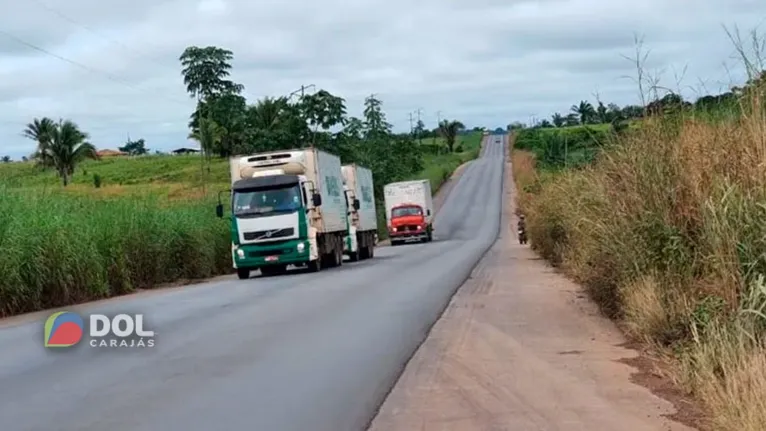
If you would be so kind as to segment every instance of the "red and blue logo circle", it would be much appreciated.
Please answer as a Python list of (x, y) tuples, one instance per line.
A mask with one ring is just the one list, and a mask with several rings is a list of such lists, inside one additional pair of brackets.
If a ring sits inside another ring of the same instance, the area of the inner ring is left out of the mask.
[(84, 323), (82, 318), (77, 313), (62, 311), (64, 312), (57, 312), (49, 316), (45, 323), (44, 330), (44, 343), (45, 347), (70, 347), (76, 345), (82, 338), (84, 330)]

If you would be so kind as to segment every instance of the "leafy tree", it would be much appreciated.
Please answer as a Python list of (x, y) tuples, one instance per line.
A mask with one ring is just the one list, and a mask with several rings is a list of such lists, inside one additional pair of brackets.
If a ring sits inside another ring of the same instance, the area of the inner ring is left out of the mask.
[(562, 127), (565, 123), (565, 118), (559, 113), (554, 113), (551, 118), (552, 122), (555, 127)]
[(577, 115), (579, 114), (571, 113), (565, 117), (565, 121), (564, 125), (568, 127), (575, 126), (580, 124), (580, 117)]
[(185, 49), (179, 58), (182, 66), (182, 73), (188, 94), (200, 100), (207, 100), (213, 96), (226, 93), (239, 94), (245, 87), (235, 83), (229, 79), (233, 55), (232, 51), (212, 46), (203, 47), (191, 46)]
[(2, 159), (0, 159), (3, 163), (10, 163), (11, 161), (11, 157), (6, 155), (7, 156), (3, 156)]
[(203, 154), (209, 158), (213, 152), (223, 156), (229, 155), (235, 146), (241, 146), (244, 137), (246, 104), (244, 98), (239, 95), (245, 87), (229, 79), (233, 55), (232, 51), (212, 46), (203, 47), (191, 46), (185, 49), (179, 58), (182, 66), (182, 73), (187, 92), (198, 101), (197, 109), (192, 115), (190, 126), (192, 135), (201, 136), (210, 135), (210, 131), (199, 131), (201, 117), (205, 117), (216, 124), (215, 131), (217, 138), (209, 142), (205, 140), (207, 146), (203, 148)]
[[(425, 126), (424, 122), (420, 119), (418, 119), (416, 124), (413, 130), (413, 135), (415, 139), (422, 140), (425, 136), (424, 137), (425, 130)], [(478, 132), (480, 132), (482, 128), (477, 127), (473, 129), (479, 129)]]
[(121, 151), (127, 153), (131, 155), (142, 155), (147, 154), (148, 150), (145, 145), (145, 139), (139, 139), (135, 141), (128, 140), (124, 146), (117, 148)]
[(466, 127), (459, 121), (443, 120), (440, 124), (440, 132), (443, 138), (445, 139), (448, 151), (448, 152), (452, 153), (454, 150), (456, 139), (458, 135)]

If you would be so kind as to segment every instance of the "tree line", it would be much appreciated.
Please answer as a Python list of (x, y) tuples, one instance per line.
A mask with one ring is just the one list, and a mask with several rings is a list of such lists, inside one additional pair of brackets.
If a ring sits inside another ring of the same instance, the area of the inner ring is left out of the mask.
[[(245, 87), (231, 79), (233, 52), (216, 46), (189, 46), (179, 57), (183, 82), (190, 97), (196, 100), (196, 105), (188, 120), (189, 138), (199, 142), (203, 165), (214, 157), (227, 157), (233, 155), (312, 146), (339, 155), (344, 163), (355, 162), (370, 168), (378, 185), (408, 177), (423, 170), (423, 155), (455, 151), (457, 138), (466, 129), (461, 121), (443, 120), (433, 129), (428, 129), (421, 120), (407, 133), (394, 134), (383, 109), (383, 102), (373, 94), (365, 98), (362, 117), (348, 116), (345, 99), (321, 88), (315, 92), (263, 98), (250, 104), (243, 94)], [(38, 148), (31, 157), (40, 167), (56, 171), (64, 186), (68, 184), (77, 164), (86, 159), (99, 159), (98, 154), (88, 135), (71, 120), (58, 120), (44, 117), (34, 119), (23, 131), (24, 136), (36, 142)], [(149, 152), (143, 139), (129, 140), (119, 150), (134, 155), (143, 155)], [(445, 145), (436, 144), (436, 137), (443, 137)], [(433, 142), (422, 142), (431, 137)]]
[[(750, 100), (755, 91), (763, 92), (766, 88), (766, 71), (762, 71), (750, 78), (741, 86), (733, 86), (730, 90), (717, 94), (704, 95), (691, 102), (674, 92), (668, 91), (661, 97), (656, 90), (651, 101), (644, 106), (638, 105), (628, 105), (621, 107), (614, 103), (605, 104), (599, 100), (594, 104), (587, 100), (582, 100), (578, 103), (571, 106), (567, 113), (557, 112), (551, 115), (550, 119), (544, 119), (533, 122), (532, 127), (543, 128), (552, 128), (599, 124), (612, 124), (618, 128), (624, 122), (652, 116), (667, 115), (682, 113), (718, 114), (724, 113), (728, 114), (741, 112), (746, 100)], [(522, 122), (516, 122), (509, 125), (508, 129), (518, 129), (527, 127)]]

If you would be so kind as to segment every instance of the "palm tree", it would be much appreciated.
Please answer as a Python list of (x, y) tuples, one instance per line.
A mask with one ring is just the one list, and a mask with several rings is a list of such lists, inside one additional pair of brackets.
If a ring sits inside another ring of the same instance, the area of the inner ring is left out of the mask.
[(98, 159), (98, 155), (94, 146), (88, 142), (88, 135), (80, 130), (76, 124), (69, 120), (59, 120), (58, 124), (53, 122), (53, 126), (49, 133), (49, 139), (38, 151), (41, 160), (46, 161), (56, 170), (64, 186), (68, 185), (77, 165), (85, 159)]
[(565, 118), (559, 113), (554, 113), (552, 116), (552, 121), (555, 127), (562, 127), (565, 123)]
[(573, 105), (571, 108), (571, 112), (577, 114), (580, 118), (580, 123), (584, 125), (588, 123), (591, 118), (596, 114), (596, 112), (593, 106), (589, 101), (583, 100), (577, 105)]
[(52, 160), (48, 156), (48, 150), (53, 134), (56, 128), (56, 123), (50, 118), (44, 117), (40, 119), (36, 118), (26, 126), (22, 133), (23, 136), (37, 142), (37, 150), (32, 156), (38, 164), (44, 167), (49, 167), (53, 166)]
[(465, 126), (459, 121), (455, 121), (443, 120), (439, 125), (439, 131), (442, 136), (445, 140), (448, 148), (448, 152), (452, 153), (453, 152), (457, 136), (459, 132), (465, 129)]
[(276, 98), (267, 97), (258, 100), (256, 104), (252, 106), (248, 110), (252, 127), (259, 130), (272, 130), (279, 126), (286, 108), (287, 103), (287, 99), (283, 97)]

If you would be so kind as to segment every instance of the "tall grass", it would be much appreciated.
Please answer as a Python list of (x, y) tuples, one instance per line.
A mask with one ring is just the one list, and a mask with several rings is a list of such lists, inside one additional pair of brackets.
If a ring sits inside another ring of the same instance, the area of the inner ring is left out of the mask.
[(763, 431), (766, 421), (766, 289), (762, 280), (766, 270), (766, 112), (759, 98), (745, 104), (738, 116), (723, 116), (715, 121), (697, 116), (650, 119), (620, 139), (620, 144), (607, 150), (592, 166), (576, 171), (565, 171), (544, 179), (533, 171), (533, 157), (528, 153), (515, 154), (521, 165), (515, 167), (519, 189), (533, 191), (522, 195), (519, 204), (528, 216), (529, 235), (533, 248), (585, 286), (607, 315), (623, 321), (629, 333), (675, 355), (678, 379), (711, 409), (715, 429)]
[(24, 190), (13, 191), (0, 188), (0, 316), (4, 316), (124, 294), (137, 289), (150, 288), (164, 282), (205, 277), (228, 272), (231, 266), (229, 224), (215, 217), (212, 204), (207, 202), (177, 202), (169, 205), (164, 201), (147, 196), (124, 197), (116, 199), (95, 199), (91, 197), (78, 197), (59, 193)]

